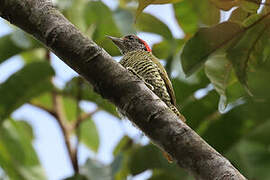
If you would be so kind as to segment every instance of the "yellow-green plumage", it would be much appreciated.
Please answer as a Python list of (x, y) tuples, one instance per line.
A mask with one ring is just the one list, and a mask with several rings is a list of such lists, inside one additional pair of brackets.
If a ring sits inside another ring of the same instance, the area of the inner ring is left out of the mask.
[(125, 54), (121, 60), (120, 63), (122, 65), (126, 68), (132, 69), (136, 74), (143, 78), (144, 81), (149, 84), (153, 87), (153, 91), (161, 100), (165, 102), (168, 107), (183, 121), (185, 121), (185, 119), (179, 112), (176, 107), (176, 101), (175, 96), (172, 85), (164, 68), (159, 61), (151, 52), (142, 50), (137, 50), (135, 51), (131, 51)]

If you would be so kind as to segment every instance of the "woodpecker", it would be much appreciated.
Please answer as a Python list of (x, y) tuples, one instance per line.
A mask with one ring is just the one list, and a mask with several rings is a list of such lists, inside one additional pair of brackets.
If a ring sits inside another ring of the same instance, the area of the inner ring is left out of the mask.
[(185, 123), (185, 119), (180, 113), (176, 107), (176, 101), (175, 94), (173, 89), (172, 84), (168, 76), (166, 71), (157, 58), (153, 55), (149, 46), (146, 42), (135, 35), (126, 35), (125, 37), (119, 38), (108, 36), (118, 48), (123, 56), (119, 63), (132, 73), (141, 79), (162, 101), (164, 101), (167, 106)]

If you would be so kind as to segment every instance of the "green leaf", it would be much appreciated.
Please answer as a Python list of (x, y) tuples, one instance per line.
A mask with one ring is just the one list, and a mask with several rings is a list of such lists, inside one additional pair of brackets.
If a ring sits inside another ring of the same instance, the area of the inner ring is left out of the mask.
[(270, 166), (270, 153), (268, 147), (259, 143), (247, 141), (241, 141), (241, 142), (237, 144), (237, 146), (232, 149), (228, 154), (229, 159), (236, 167), (240, 171), (244, 174), (247, 179), (255, 179), (266, 180), (270, 178), (270, 174), (269, 170)]
[(74, 174), (76, 175), (63, 179), (66, 180), (89, 180), (86, 176), (78, 174)]
[(120, 141), (115, 148), (113, 152), (113, 155), (116, 156), (120, 153), (126, 150), (131, 146), (132, 146), (133, 142), (133, 140), (127, 136), (124, 136)]
[(235, 143), (237, 143), (239, 139), (243, 136), (243, 132), (244, 132), (248, 133), (246, 129), (242, 129), (246, 126), (244, 124), (248, 122), (243, 117), (238, 110), (239, 110), (239, 108), (235, 108), (228, 113), (224, 115), (219, 119), (211, 122), (209, 123), (207, 128), (202, 134), (203, 139), (204, 139), (219, 152), (223, 153), (230, 149)]
[(41, 105), (49, 109), (52, 109), (53, 107), (53, 103), (52, 99), (53, 101), (52, 94), (49, 92), (45, 92), (47, 93), (44, 93), (37, 97), (33, 98), (30, 102), (31, 103)]
[(181, 55), (181, 59), (182, 65), (184, 72), (188, 75), (190, 75), (203, 65), (204, 62), (208, 59), (209, 55), (210, 55), (220, 49), (223, 48), (241, 32), (241, 28), (238, 24), (230, 22), (225, 22), (209, 28), (201, 28), (186, 44)]
[(238, 23), (242, 23), (249, 15), (249, 13), (245, 11), (241, 8), (235, 8), (237, 9), (233, 10), (230, 16), (229, 21)]
[(162, 4), (175, 3), (183, 0), (146, 0), (148, 1), (144, 0), (138, 0), (139, 4), (139, 5), (136, 12), (136, 20), (138, 17), (147, 6), (151, 4)]
[[(114, 105), (113, 105), (109, 102), (101, 97), (101, 96), (94, 92), (93, 88), (85, 81), (84, 80), (81, 86), (81, 96), (82, 100), (90, 101), (95, 103), (101, 108), (112, 115), (119, 117), (118, 113), (117, 113)], [(78, 81), (82, 80), (78, 77), (76, 77), (67, 83), (64, 89), (64, 93), (67, 95), (76, 99), (76, 98), (78, 95), (78, 89), (79, 91), (78, 85)]]
[(212, 84), (213, 84), (216, 91), (220, 94), (219, 109), (220, 112), (224, 112), (225, 109), (227, 104), (227, 97), (226, 90), (229, 83), (231, 79), (232, 68), (232, 64), (226, 59), (226, 55), (223, 51), (222, 53), (216, 54), (210, 57), (208, 61), (206, 61), (205, 66), (205, 72), (207, 76), (210, 80)]
[(120, 154), (116, 156), (113, 162), (112, 162), (110, 166), (111, 166), (111, 170), (112, 176), (118, 175), (117, 174), (121, 169), (122, 167), (123, 169), (122, 164), (123, 160), (123, 156)]
[(172, 33), (171, 32), (167, 25), (154, 16), (147, 13), (143, 13), (137, 21), (135, 25), (135, 27), (139, 30), (144, 32), (148, 32), (158, 34), (167, 39), (173, 39)]
[(267, 122), (261, 124), (249, 133), (246, 139), (253, 142), (260, 143), (265, 144), (263, 145), (269, 146), (270, 144), (269, 138), (270, 136), (270, 130), (269, 132), (270, 126), (270, 120), (265, 121)]
[(83, 16), (84, 16), (84, 8), (86, 7), (87, 1), (87, 0), (74, 0), (69, 2), (71, 3), (67, 6), (65, 7), (68, 7), (64, 9), (63, 13), (68, 20), (77, 27), (83, 31), (87, 31), (86, 26)]
[(176, 20), (183, 31), (187, 34), (192, 34), (196, 32), (198, 28), (198, 18), (199, 18), (195, 12), (193, 10), (193, 5), (190, 0), (183, 0), (182, 2), (174, 4), (173, 6)]
[(84, 16), (85, 22), (88, 28), (93, 29), (94, 29), (92, 37), (91, 37), (96, 43), (102, 47), (113, 56), (120, 55), (119, 51), (116, 46), (111, 43), (109, 39), (106, 38), (106, 34), (107, 35), (118, 37), (122, 35), (119, 31), (113, 18), (113, 14), (111, 10), (101, 1), (91, 1), (89, 2), (88, 2), (84, 11)]
[(155, 147), (152, 145), (148, 145), (141, 148), (139, 148), (132, 154), (129, 165), (131, 174), (134, 175), (140, 174), (141, 173), (148, 169), (161, 168), (167, 163), (165, 158), (162, 155), (162, 154), (159, 149)]
[(18, 125), (19, 126), (24, 130), (25, 134), (26, 137), (27, 135), (30, 140), (34, 140), (34, 134), (32, 126), (26, 121), (22, 121), (23, 120), (19, 121), (16, 121), (16, 122)]
[(148, 145), (140, 147), (135, 148), (129, 156), (130, 156), (130, 158), (128, 162), (128, 165), (130, 172), (131, 175), (137, 175), (147, 170), (153, 170), (154, 172), (158, 170), (165, 171), (171, 175), (171, 177), (176, 177), (174, 178), (180, 179), (186, 175), (188, 175), (180, 169), (176, 164), (169, 164), (169, 163), (163, 155), (161, 150), (155, 146), (151, 144), (148, 144)]
[(113, 17), (114, 15), (115, 22), (117, 26), (121, 32), (121, 33), (125, 35), (128, 34), (135, 34), (136, 32), (136, 30), (133, 23), (133, 15), (131, 11), (121, 8), (117, 8), (114, 12)]
[(171, 54), (170, 52), (171, 50), (171, 46), (169, 42), (165, 40), (165, 41), (160, 42), (153, 45), (152, 50), (153, 54), (158, 58), (160, 59), (164, 59), (169, 58), (167, 57)]
[[(268, 83), (270, 80), (270, 57), (268, 53), (268, 61), (264, 62), (258, 62), (258, 64), (252, 66), (250, 65), (249, 69), (250, 69), (247, 74), (248, 80), (248, 86), (253, 95), (253, 98), (257, 100), (261, 100), (265, 101), (267, 98), (267, 101), (270, 97), (270, 92), (269, 94), (270, 88), (270, 84)], [(261, 60), (262, 59), (258, 60), (261, 61)]]
[(162, 154), (161, 150), (151, 144), (149, 145), (147, 145), (140, 148), (134, 149), (136, 150), (132, 153), (131, 158), (129, 161), (130, 174), (135, 175), (142, 173), (146, 170), (151, 169), (164, 168), (168, 168), (173, 165), (171, 165), (169, 164), (166, 159)]
[(97, 152), (99, 147), (99, 137), (97, 129), (95, 124), (92, 119), (88, 118), (90, 119), (83, 120), (85, 121), (81, 123), (80, 128), (80, 141), (86, 145), (89, 148), (95, 152)]
[(203, 0), (199, 3), (195, 0), (184, 0), (179, 3), (173, 5), (174, 9), (175, 16), (177, 20), (178, 23), (185, 33), (189, 36), (196, 32), (200, 24), (211, 25), (217, 24), (219, 22), (220, 18), (220, 12), (213, 4), (208, 1), (210, 0)]
[[(236, 74), (240, 82), (247, 88), (248, 88), (247, 80), (247, 76), (248, 66), (250, 61), (262, 61), (256, 57), (251, 56), (252, 52), (255, 51), (256, 44), (257, 44), (261, 37), (263, 37), (263, 34), (267, 32), (267, 21), (268, 19), (264, 20), (266, 21), (261, 21), (259, 22), (255, 25), (246, 30), (242, 36), (241, 35), (241, 39), (227, 50), (227, 57), (231, 62), (236, 72)], [(267, 44), (265, 44), (267, 48), (269, 41)], [(268, 56), (267, 53), (266, 56)]]
[(40, 44), (35, 40), (31, 38), (27, 35), (26, 34), (22, 34), (22, 32), (15, 31), (13, 33), (0, 37), (0, 63), (15, 55), (20, 54), (21, 52), (33, 49), (37, 47), (40, 47)]
[(77, 110), (78, 110), (77, 107), (77, 102), (76, 98), (69, 97), (65, 96), (67, 97), (62, 97), (62, 101), (65, 114), (68, 121), (71, 122), (75, 121), (77, 118), (78, 113)]
[(49, 79), (55, 74), (52, 68), (47, 62), (36, 62), (27, 65), (23, 68), (14, 74), (8, 79), (4, 83), (0, 84), (0, 94), (5, 95), (1, 97), (0, 106), (0, 123), (7, 117), (16, 109), (23, 104), (27, 102), (33, 98), (49, 90), (53, 87)]
[(219, 113), (217, 112), (218, 96), (216, 92), (212, 90), (207, 95), (200, 99), (196, 99), (188, 103), (182, 108), (181, 109), (181, 113), (188, 119), (187, 124), (194, 129), (200, 134), (205, 131), (203, 130), (208, 127), (208, 124), (203, 124), (211, 120), (215, 120), (219, 117)]
[(185, 82), (178, 79), (173, 79), (172, 82), (174, 89), (176, 97), (177, 103), (180, 107), (180, 109), (184, 106), (189, 102), (193, 100), (194, 100), (194, 94), (197, 90), (205, 88), (210, 82), (209, 83), (209, 79), (208, 79), (203, 71), (201, 71), (193, 75), (196, 77), (193, 79), (196, 79), (195, 82)]
[(126, 179), (129, 174), (129, 167), (128, 165), (130, 157), (132, 151), (135, 146), (132, 139), (127, 136), (124, 136), (116, 146), (113, 152), (113, 154), (115, 158), (114, 162), (111, 165), (113, 170), (114, 169), (113, 173), (115, 180), (119, 180)]
[(42, 61), (46, 58), (47, 52), (48, 50), (44, 48), (37, 48), (32, 50), (26, 51), (21, 53), (21, 56), (25, 63), (31, 63), (35, 61)]
[(210, 0), (211, 2), (215, 4), (215, 6), (225, 11), (227, 11), (231, 9), (231, 8), (240, 4), (241, 0)]
[(153, 170), (153, 174), (152, 175), (148, 180), (174, 180), (185, 179), (189, 180), (187, 176), (188, 176), (188, 173), (187, 173), (183, 171), (177, 171), (177, 173), (172, 173), (169, 171), (163, 170), (157, 169), (159, 170)]
[(240, 2), (240, 7), (244, 10), (249, 13), (257, 13), (257, 11), (259, 8), (261, 4), (261, 1), (263, 0), (243, 0), (241, 1)]
[(113, 180), (113, 177), (111, 171), (111, 166), (106, 166), (102, 164), (97, 161), (89, 159), (88, 159), (85, 164), (80, 169), (80, 173), (85, 176), (88, 178), (86, 179), (101, 180)]
[[(270, 0), (265, 0), (264, 4), (265, 2), (265, 4), (262, 10), (263, 15), (264, 14), (268, 14), (266, 13), (270, 12), (270, 8), (269, 3), (270, 5)], [(268, 4), (268, 5), (267, 6), (267, 4)]]
[(41, 180), (46, 179), (44, 172), (40, 164), (36, 153), (31, 143), (31, 138), (29, 135), (29, 129), (20, 123), (12, 120), (6, 120), (0, 128), (0, 164), (3, 169), (8, 176), (12, 179), (28, 180), (31, 179), (39, 179)]

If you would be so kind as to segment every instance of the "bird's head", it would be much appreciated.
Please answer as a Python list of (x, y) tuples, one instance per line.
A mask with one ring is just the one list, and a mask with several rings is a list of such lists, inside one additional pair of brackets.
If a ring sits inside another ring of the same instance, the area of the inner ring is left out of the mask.
[(138, 37), (139, 36), (133, 35), (127, 35), (121, 38), (118, 38), (110, 36), (107, 36), (108, 38), (112, 40), (115, 45), (117, 45), (117, 46), (123, 55), (129, 52), (139, 50), (143, 50), (151, 52), (151, 50), (147, 43), (143, 40)]

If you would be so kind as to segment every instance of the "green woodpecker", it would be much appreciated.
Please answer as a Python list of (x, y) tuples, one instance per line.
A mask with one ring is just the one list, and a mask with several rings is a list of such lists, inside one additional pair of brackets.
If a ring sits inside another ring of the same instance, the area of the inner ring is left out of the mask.
[(164, 68), (156, 57), (152, 53), (150, 48), (146, 42), (138, 37), (134, 35), (128, 35), (121, 38), (119, 38), (108, 36), (119, 49), (122, 54), (123, 54), (123, 58), (120, 60), (120, 64), (130, 71), (132, 73), (144, 81), (147, 86), (175, 113), (181, 120), (185, 122), (185, 118), (181, 115), (176, 107), (176, 100), (173, 88), (170, 80)]

